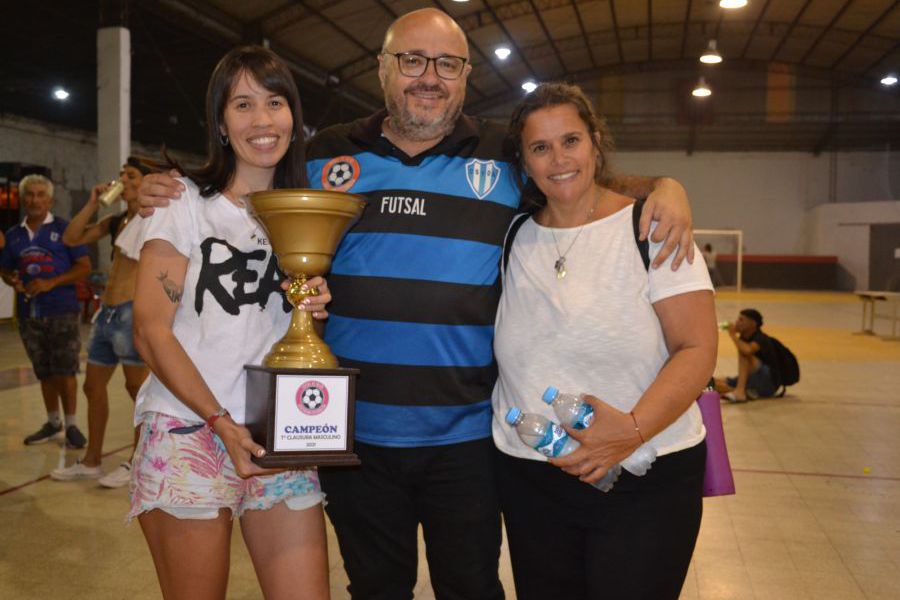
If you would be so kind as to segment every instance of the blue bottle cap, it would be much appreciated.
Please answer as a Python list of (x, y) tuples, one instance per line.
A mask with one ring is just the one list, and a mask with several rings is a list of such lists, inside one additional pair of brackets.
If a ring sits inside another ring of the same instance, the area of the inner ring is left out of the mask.
[(506, 416), (506, 422), (511, 425), (514, 425), (516, 420), (518, 419), (522, 412), (518, 407), (513, 407), (509, 409), (509, 410)]
[(545, 403), (550, 404), (553, 402), (559, 393), (559, 390), (553, 386), (549, 386), (543, 394), (542, 398)]

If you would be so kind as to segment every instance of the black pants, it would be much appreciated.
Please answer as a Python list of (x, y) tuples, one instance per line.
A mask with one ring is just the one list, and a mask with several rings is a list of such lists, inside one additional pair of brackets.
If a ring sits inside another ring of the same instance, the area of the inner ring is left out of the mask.
[(546, 463), (515, 458), (497, 451), (499, 487), (518, 600), (547, 599), (677, 600), (690, 563), (702, 516), (702, 489), (706, 451), (705, 442), (695, 447), (658, 458), (645, 477), (635, 477), (624, 471), (610, 493), (604, 493)]
[(354, 599), (407, 600), (412, 598), (417, 574), (417, 526), (422, 523), (431, 582), (438, 600), (491, 600), (504, 598), (498, 574), (501, 534), (500, 512), (494, 473), (494, 446), (491, 439), (484, 440), (426, 448), (389, 448), (356, 443), (355, 450), (362, 462), (361, 467), (348, 469), (320, 469), (320, 479), (327, 496), (326, 510), (336, 530), (341, 552), (350, 581), (349, 590)]

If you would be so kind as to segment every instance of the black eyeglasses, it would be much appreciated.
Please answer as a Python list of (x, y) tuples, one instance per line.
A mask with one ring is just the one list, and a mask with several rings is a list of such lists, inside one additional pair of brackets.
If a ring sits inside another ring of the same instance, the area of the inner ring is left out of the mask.
[(426, 72), (430, 62), (434, 62), (436, 74), (441, 78), (447, 80), (455, 80), (461, 76), (468, 59), (463, 57), (446, 55), (433, 58), (412, 52), (393, 53), (383, 52), (382, 54), (396, 57), (401, 74), (408, 77), (420, 77)]

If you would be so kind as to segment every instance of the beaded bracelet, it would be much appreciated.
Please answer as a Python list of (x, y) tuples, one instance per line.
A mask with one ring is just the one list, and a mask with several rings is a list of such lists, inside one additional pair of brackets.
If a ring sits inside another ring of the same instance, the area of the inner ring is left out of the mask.
[(629, 413), (633, 421), (634, 425), (634, 429), (637, 433), (642, 443), (646, 443), (646, 440), (645, 440), (637, 423), (636, 418), (633, 411), (630, 411)]

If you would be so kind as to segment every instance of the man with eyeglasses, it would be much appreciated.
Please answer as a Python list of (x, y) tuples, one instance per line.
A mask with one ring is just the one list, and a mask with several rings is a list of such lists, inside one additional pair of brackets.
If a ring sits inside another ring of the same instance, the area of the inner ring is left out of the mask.
[[(490, 395), (497, 374), (492, 352), (493, 323), (498, 296), (497, 269), (503, 237), (519, 203), (520, 190), (502, 146), (505, 129), (462, 114), (467, 78), (472, 70), (465, 33), (449, 16), (433, 8), (400, 16), (388, 29), (378, 61), (386, 109), (364, 119), (324, 130), (311, 140), (307, 153), (312, 185), (364, 194), (369, 201), (365, 213), (338, 250), (328, 282), (333, 296), (325, 339), (343, 366), (360, 368), (356, 408), (356, 450), (363, 463), (359, 469), (320, 469), (321, 480), (329, 501), (326, 508), (337, 533), (353, 598), (412, 598), (417, 568), (417, 528), (422, 525), (431, 580), (437, 599), (502, 599), (498, 570), (501, 535), (498, 501), (494, 482)], [(691, 220), (686, 200), (667, 203), (685, 224)]]
[[(484, 600), (504, 598), (498, 574), (501, 534), (500, 508), (494, 481), (494, 447), (491, 435), (491, 392), (497, 375), (492, 350), (494, 316), (499, 296), (498, 265), (504, 235), (519, 205), (520, 189), (503, 149), (504, 127), (462, 114), (466, 82), (471, 70), (466, 36), (456, 22), (438, 9), (422, 9), (401, 16), (388, 28), (378, 62), (386, 109), (354, 122), (326, 128), (311, 140), (306, 152), (311, 186), (360, 194), (369, 200), (364, 214), (338, 247), (328, 281), (332, 296), (325, 339), (343, 367), (358, 367), (354, 449), (363, 462), (359, 468), (320, 469), (320, 476), (354, 598), (412, 599), (417, 575), (417, 530), (422, 525), (432, 586), (438, 599)], [(627, 194), (647, 196), (655, 183), (663, 202), (649, 200), (644, 213), (660, 220), (656, 233), (669, 236), (668, 250), (659, 254), (660, 262), (680, 243), (682, 255), (691, 247), (690, 212), (683, 189), (675, 181), (627, 178)], [(147, 176), (141, 190), (142, 206), (163, 204), (178, 191), (158, 176)]]

